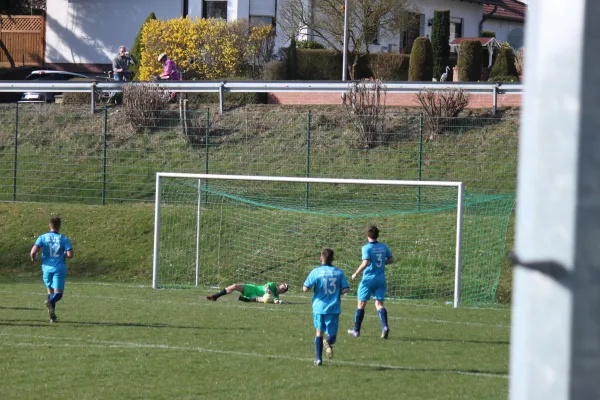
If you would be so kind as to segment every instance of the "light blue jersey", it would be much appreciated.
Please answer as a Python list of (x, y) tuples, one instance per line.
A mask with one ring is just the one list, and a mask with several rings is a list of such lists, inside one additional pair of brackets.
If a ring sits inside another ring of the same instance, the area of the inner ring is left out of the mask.
[(56, 232), (49, 232), (38, 237), (34, 244), (42, 249), (42, 268), (49, 271), (66, 269), (66, 265), (65, 261), (66, 257), (65, 252), (73, 249), (70, 240), (65, 236)]
[(343, 271), (331, 265), (321, 265), (320, 267), (314, 268), (304, 282), (304, 286), (312, 289), (314, 286), (314, 292), (312, 302), (313, 314), (341, 314), (341, 290), (350, 288)]
[(376, 241), (377, 242), (370, 242), (362, 247), (362, 260), (367, 260), (370, 262), (363, 273), (363, 281), (376, 280), (385, 280), (385, 269), (386, 259), (392, 257), (392, 254), (388, 247), (384, 244)]

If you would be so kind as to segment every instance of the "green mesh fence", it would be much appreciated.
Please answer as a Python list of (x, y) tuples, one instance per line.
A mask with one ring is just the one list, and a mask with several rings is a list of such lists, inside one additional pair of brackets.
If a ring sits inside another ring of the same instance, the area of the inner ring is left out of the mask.
[[(198, 283), (203, 286), (222, 286), (237, 282), (285, 281), (298, 291), (311, 269), (317, 266), (321, 247), (332, 247), (335, 252), (335, 265), (343, 269), (349, 277), (361, 262), (361, 247), (366, 241), (366, 227), (376, 223), (381, 231), (380, 240), (389, 245), (397, 262), (386, 267), (388, 296), (411, 299), (452, 299), (454, 290), (457, 201), (457, 187), (380, 186), (374, 185), (258, 182), (254, 181), (227, 181), (162, 178), (158, 281), (160, 286), (194, 286), (198, 267)], [(514, 195), (505, 195), (466, 193), (464, 200), (462, 271), (462, 301), (467, 302), (493, 302), (504, 256), (508, 221), (514, 205)]]
[(419, 115), (419, 110), (387, 110), (385, 130), (367, 141), (359, 139), (347, 113), (343, 108), (303, 110), (270, 106), (237, 109), (221, 114), (205, 109), (189, 110), (183, 117), (177, 109), (157, 110), (153, 116), (134, 125), (122, 107), (99, 110), (92, 115), (88, 107), (73, 107), (65, 105), (11, 104), (0, 106), (0, 201), (45, 202), (67, 202), (94, 205), (153, 201), (155, 173), (159, 171), (276, 176), (462, 181), (470, 192), (493, 194), (515, 194), (519, 120), (516, 115), (448, 117), (446, 132), (433, 136), (428, 127), (430, 120)]

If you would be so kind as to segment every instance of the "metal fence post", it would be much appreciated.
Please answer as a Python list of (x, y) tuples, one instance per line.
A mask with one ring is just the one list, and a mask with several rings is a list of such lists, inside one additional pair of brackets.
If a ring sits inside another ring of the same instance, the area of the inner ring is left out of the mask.
[(101, 203), (104, 207), (106, 199), (106, 192), (107, 170), (107, 154), (108, 132), (108, 126), (107, 119), (108, 113), (108, 109), (105, 105), (104, 110), (104, 118), (103, 141), (103, 169), (102, 184)]
[(209, 172), (209, 140), (210, 118), (210, 111), (211, 110), (207, 109), (205, 115), (205, 173), (208, 174)]
[[(307, 117), (306, 141), (306, 178), (310, 177), (310, 150), (311, 146), (310, 142), (311, 138), (311, 110), (308, 110)], [(307, 181), (305, 192), (305, 208), (309, 208), (309, 184)]]
[(93, 114), (95, 111), (95, 87), (96, 83), (94, 82), (91, 87), (90, 90), (90, 95), (91, 101), (90, 99), (91, 107), (91, 113)]
[(19, 114), (19, 103), (16, 103), (15, 114), (15, 121), (14, 144), (14, 150), (13, 173), (13, 202), (17, 201), (16, 200), (17, 188), (17, 184), (18, 150), (18, 136)]
[[(424, 122), (423, 113), (420, 113), (419, 118), (419, 128), (418, 151), (418, 180), (421, 181), (422, 179), (422, 170), (423, 148), (423, 130)], [(417, 189), (418, 193), (417, 194), (417, 211), (420, 211), (421, 201), (421, 186), (418, 186)]]
[(224, 102), (224, 87), (225, 83), (223, 82), (222, 81), (219, 87), (219, 113), (222, 114), (223, 114)]
[(497, 85), (493, 87), (493, 114), (495, 115), (497, 112), (497, 105), (498, 91), (498, 87)]

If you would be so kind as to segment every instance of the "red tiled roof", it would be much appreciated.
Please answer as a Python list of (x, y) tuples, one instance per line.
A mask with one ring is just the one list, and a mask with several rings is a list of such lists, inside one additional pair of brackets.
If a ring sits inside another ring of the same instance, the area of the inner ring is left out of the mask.
[[(502, 6), (498, 6), (495, 12), (488, 18), (493, 19), (500, 19), (520, 21), (524, 21), (527, 10), (527, 5), (519, 1), (515, 0), (502, 0)], [(483, 14), (487, 16), (488, 15), (493, 12), (495, 8), (495, 4), (483, 4)]]

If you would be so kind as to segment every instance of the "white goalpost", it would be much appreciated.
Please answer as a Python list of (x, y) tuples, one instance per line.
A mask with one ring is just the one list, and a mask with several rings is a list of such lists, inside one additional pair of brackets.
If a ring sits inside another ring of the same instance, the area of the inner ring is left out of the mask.
[[(463, 235), (464, 188), (463, 182), (254, 176), (158, 172), (156, 176), (152, 288), (156, 289), (167, 281), (189, 286), (216, 285), (235, 279), (257, 279), (264, 274), (266, 279), (276, 276), (286, 280), (297, 280), (318, 263), (319, 247), (335, 247), (337, 265), (350, 274), (359, 262), (360, 247), (366, 240), (365, 223), (377, 223), (382, 232), (382, 241), (390, 246), (397, 262), (387, 267), (388, 292), (393, 291), (392, 296), (411, 298), (436, 298), (438, 292), (452, 295), (454, 308), (461, 304), (462, 247)], [(258, 268), (272, 261), (277, 267), (265, 266), (266, 272)], [(428, 261), (440, 267), (431, 273)], [(447, 268), (452, 257), (453, 268)], [(210, 269), (209, 275), (200, 276)], [(414, 239), (408, 237), (415, 231)]]

